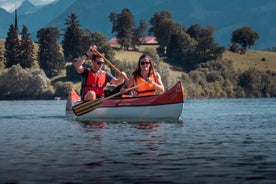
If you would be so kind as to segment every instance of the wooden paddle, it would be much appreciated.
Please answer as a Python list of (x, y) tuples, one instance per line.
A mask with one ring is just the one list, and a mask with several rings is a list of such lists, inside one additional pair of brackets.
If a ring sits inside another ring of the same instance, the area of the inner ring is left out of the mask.
[[(105, 98), (93, 100), (86, 101), (76, 105), (72, 108), (75, 115), (78, 116), (82, 115), (91, 111), (97, 108), (105, 101), (112, 98), (117, 96), (123, 93), (121, 91)], [(147, 83), (148, 82), (144, 82), (140, 84), (127, 89), (123, 92), (127, 92), (136, 88)]]
[[(104, 55), (102, 55), (99, 51), (95, 50), (96, 54), (103, 58), (110, 67), (114, 70), (115, 70), (116, 73), (119, 74), (122, 72), (115, 66), (106, 58), (105, 59)], [(127, 80), (130, 80), (128, 78), (127, 76)]]

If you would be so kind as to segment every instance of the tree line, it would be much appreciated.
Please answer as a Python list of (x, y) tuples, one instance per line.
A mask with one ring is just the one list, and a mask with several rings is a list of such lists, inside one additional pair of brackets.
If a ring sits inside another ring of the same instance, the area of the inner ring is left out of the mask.
[[(225, 48), (215, 43), (213, 36), (216, 29), (211, 26), (203, 27), (198, 24), (193, 24), (188, 28), (174, 21), (171, 13), (167, 11), (156, 12), (150, 19), (150, 28), (145, 19), (140, 21), (137, 28), (133, 16), (129, 9), (124, 9), (119, 13), (111, 12), (108, 18), (112, 25), (112, 32), (119, 41), (121, 49), (132, 50), (130, 49), (139, 50), (139, 46), (144, 44), (145, 38), (149, 35), (155, 36), (159, 44), (159, 46), (156, 51), (147, 51), (156, 61), (158, 70), (163, 70), (164, 79), (171, 75), (171, 70), (164, 70), (164, 66), (166, 62), (182, 67), (189, 77), (193, 71), (201, 67), (205, 63), (210, 61), (219, 60)], [(114, 60), (114, 52), (105, 35), (99, 32), (92, 32), (86, 29), (82, 29), (76, 14), (72, 13), (65, 20), (66, 27), (61, 34), (59, 29), (55, 27), (44, 27), (37, 31), (37, 38), (38, 52), (36, 57), (34, 50), (34, 45), (27, 28), (24, 24), (20, 35), (16, 27), (12, 24), (9, 29), (5, 43), (5, 50), (3, 55), (0, 52), (1, 58), (0, 66), (4, 71), (1, 75), (8, 75), (9, 72), (17, 70), (32, 69), (39, 73), (46, 78), (52, 78), (56, 76), (66, 69), (66, 77), (65, 81), (76, 81), (81, 80), (71, 64), (77, 58), (84, 54), (88, 47), (93, 44), (97, 45), (101, 52), (105, 53), (107, 59)], [(229, 49), (234, 52), (245, 53), (247, 49), (254, 45), (259, 38), (259, 35), (249, 27), (246, 26), (233, 31)], [(59, 95), (66, 94), (73, 85), (73, 82), (64, 82), (58, 81), (53, 86), (48, 82), (42, 84), (48, 89), (43, 96)], [(4, 99), (8, 97), (15, 98), (15, 94), (11, 95), (14, 90), (11, 86), (5, 85), (7, 80), (16, 80), (7, 78), (1, 77), (1, 98)], [(207, 93), (199, 93), (198, 90), (194, 90), (193, 94), (202, 94), (200, 95), (189, 95), (196, 97), (207, 95), (211, 96)], [(122, 70), (126, 70), (130, 74), (134, 66), (124, 67), (126, 66), (120, 66)], [(165, 86), (169, 87), (174, 82), (174, 78), (164, 82)], [(181, 78), (195, 83), (199, 81), (193, 81), (184, 76)], [(253, 96), (245, 93), (241, 96)], [(258, 92), (258, 96), (264, 96), (264, 95)], [(270, 94), (265, 96), (273, 96), (275, 93)], [(217, 93), (216, 96), (223, 95)], [(35, 75), (31, 78), (37, 78)], [(242, 89), (247, 88), (244, 85)], [(235, 86), (239, 86), (238, 82)], [(239, 87), (236, 87), (237, 92)]]

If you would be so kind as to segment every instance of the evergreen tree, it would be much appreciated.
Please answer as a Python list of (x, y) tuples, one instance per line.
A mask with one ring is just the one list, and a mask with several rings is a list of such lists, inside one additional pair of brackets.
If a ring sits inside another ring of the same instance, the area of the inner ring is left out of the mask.
[(2, 49), (0, 46), (0, 70), (5, 68), (5, 61), (3, 55)]
[(56, 43), (60, 36), (60, 34), (59, 30), (55, 27), (47, 27), (41, 29), (37, 32), (37, 36), (39, 45), (38, 59), (40, 64), (40, 66), (44, 71), (46, 73), (47, 77), (52, 77), (58, 74), (63, 68), (64, 70), (65, 63), (64, 59), (60, 51), (60, 46)]
[(10, 26), (9, 31), (8, 31), (6, 40), (5, 45), (5, 51), (4, 56), (6, 59), (6, 67), (8, 68), (12, 66), (13, 65), (18, 64), (19, 46), (19, 42), (18, 33), (13, 24), (11, 25)]
[(30, 33), (29, 33), (27, 28), (24, 24), (23, 26), (22, 33), (21, 32), (22, 37), (20, 45), (19, 61), (19, 64), (24, 68), (31, 68), (33, 66), (34, 62), (34, 46), (32, 41), (30, 37)]
[(81, 30), (79, 22), (76, 15), (73, 12), (66, 20), (66, 22), (67, 28), (65, 29), (64, 38), (62, 42), (63, 51), (64, 55), (66, 61), (72, 61), (73, 59), (78, 57), (83, 54), (82, 51), (81, 41), (82, 39), (82, 30)]

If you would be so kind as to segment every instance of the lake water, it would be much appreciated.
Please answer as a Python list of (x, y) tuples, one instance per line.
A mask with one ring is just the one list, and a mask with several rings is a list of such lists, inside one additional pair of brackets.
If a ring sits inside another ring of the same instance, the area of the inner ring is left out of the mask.
[(250, 184), (271, 183), (276, 183), (276, 99), (265, 99), (186, 99), (181, 122), (81, 122), (65, 120), (65, 101), (0, 101), (0, 183), (18, 183), (22, 184), (37, 183), (167, 183), (246, 183)]

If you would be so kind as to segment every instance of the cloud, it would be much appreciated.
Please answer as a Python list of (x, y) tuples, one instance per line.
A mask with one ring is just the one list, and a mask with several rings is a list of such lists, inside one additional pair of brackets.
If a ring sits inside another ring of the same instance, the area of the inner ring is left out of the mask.
[[(25, 0), (13, 0), (15, 1), (7, 0), (0, 0), (0, 7), (8, 11), (8, 12), (12, 12), (21, 5), (24, 1)], [(57, 0), (29, 0), (32, 4), (36, 6), (41, 5), (45, 5), (51, 3), (55, 1), (59, 1)]]
[(18, 7), (22, 4), (22, 2), (23, 0), (14, 1), (6, 0), (0, 0), (0, 7), (8, 11), (9, 12), (15, 11), (13, 10)]
[(44, 5), (49, 4), (57, 0), (28, 0), (34, 5)]

